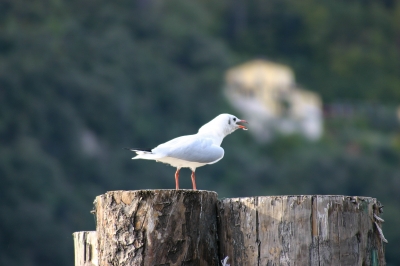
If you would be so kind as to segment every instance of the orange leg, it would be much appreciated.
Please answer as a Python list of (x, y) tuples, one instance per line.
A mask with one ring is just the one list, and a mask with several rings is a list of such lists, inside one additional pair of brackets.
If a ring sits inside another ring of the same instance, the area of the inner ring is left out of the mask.
[(193, 170), (191, 176), (192, 182), (193, 190), (198, 190), (196, 188), (195, 173)]
[(180, 168), (177, 168), (175, 175), (176, 189), (177, 191), (179, 188), (179, 176)]

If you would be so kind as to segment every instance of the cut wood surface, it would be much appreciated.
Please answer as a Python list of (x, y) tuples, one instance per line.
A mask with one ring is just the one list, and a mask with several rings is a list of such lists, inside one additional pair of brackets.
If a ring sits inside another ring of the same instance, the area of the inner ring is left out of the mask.
[(75, 266), (98, 266), (97, 241), (97, 235), (96, 231), (82, 231), (73, 233), (74, 242), (75, 258)]
[(99, 265), (171, 265), (218, 265), (217, 226), (216, 211), (217, 193), (208, 191), (178, 190), (142, 190), (140, 191), (112, 191), (97, 197), (94, 203), (97, 223)]
[(377, 230), (380, 225), (374, 215), (378, 216), (380, 204), (376, 199), (365, 197), (327, 196), (272, 196), (266, 197), (237, 198), (220, 200), (218, 204), (219, 236), (219, 257), (230, 256), (232, 265), (363, 265), (385, 265), (383, 239)]

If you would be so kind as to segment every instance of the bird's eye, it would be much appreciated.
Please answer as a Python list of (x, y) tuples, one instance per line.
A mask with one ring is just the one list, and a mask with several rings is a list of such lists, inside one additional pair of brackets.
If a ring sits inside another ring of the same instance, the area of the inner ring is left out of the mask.
[(233, 121), (236, 121), (236, 118), (233, 118)]

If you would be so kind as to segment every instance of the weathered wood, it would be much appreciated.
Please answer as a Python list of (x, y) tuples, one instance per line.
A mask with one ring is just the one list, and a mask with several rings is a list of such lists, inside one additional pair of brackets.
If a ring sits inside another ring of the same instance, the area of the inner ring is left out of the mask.
[(185, 190), (142, 190), (140, 191), (113, 191), (97, 197), (94, 203), (97, 223), (99, 265), (213, 265), (218, 265), (217, 227), (216, 210), (217, 196), (216, 192)]
[(73, 233), (74, 244), (75, 256), (75, 266), (98, 266), (97, 241), (97, 235), (96, 231), (84, 231), (78, 232)]
[[(219, 254), (221, 258), (229, 256), (232, 265), (300, 265), (385, 265), (383, 238), (379, 233), (377, 227), (381, 225), (379, 218), (379, 202), (372, 198), (364, 197), (329, 196), (272, 196), (270, 197), (260, 197), (225, 199), (218, 202)], [(378, 218), (374, 217), (374, 213)]]
[[(312, 235), (309, 233), (312, 229), (312, 224), (308, 221), (310, 221), (311, 200), (310, 201), (311, 196), (283, 196), (283, 217), (287, 217), (288, 220), (287, 223), (290, 224), (290, 231), (283, 228), (282, 232), (287, 232), (286, 235), (282, 233), (285, 237), (284, 237), (286, 249), (289, 257), (290, 265), (294, 265), (293, 261), (304, 261), (310, 265), (310, 255), (309, 248), (312, 242)], [(292, 232), (291, 234), (287, 234), (288, 232)], [(297, 241), (301, 238), (301, 242)]]
[(376, 199), (365, 197), (331, 196), (277, 196), (225, 199), (218, 201), (216, 192), (184, 190), (147, 190), (143, 191), (113, 191), (97, 197), (95, 201), (95, 210), (97, 222), (97, 232), (74, 232), (76, 266), (115, 265), (218, 265), (218, 262), (229, 256), (229, 260), (225, 259), (225, 265), (353, 265), (368, 266), (385, 265), (384, 250), (383, 244), (386, 240), (381, 230), (383, 220), (379, 217), (381, 210), (381, 205)]

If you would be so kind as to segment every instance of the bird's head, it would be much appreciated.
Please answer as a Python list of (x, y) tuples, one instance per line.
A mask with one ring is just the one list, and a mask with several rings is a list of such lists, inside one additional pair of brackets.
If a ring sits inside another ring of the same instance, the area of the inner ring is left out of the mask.
[(247, 121), (245, 120), (240, 119), (233, 115), (227, 114), (221, 114), (200, 128), (199, 132), (201, 131), (205, 132), (206, 131), (219, 131), (225, 136), (232, 133), (233, 132), (238, 129), (248, 130), (246, 126), (242, 125), (243, 123), (247, 123)]
[(247, 123), (247, 121), (245, 120), (240, 119), (233, 115), (227, 114), (223, 114), (223, 119), (226, 121), (228, 130), (231, 133), (236, 130), (239, 129), (248, 130), (246, 126), (242, 125), (243, 123)]

